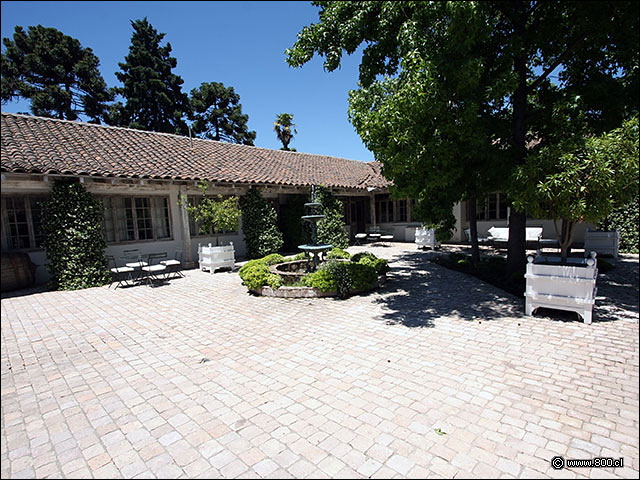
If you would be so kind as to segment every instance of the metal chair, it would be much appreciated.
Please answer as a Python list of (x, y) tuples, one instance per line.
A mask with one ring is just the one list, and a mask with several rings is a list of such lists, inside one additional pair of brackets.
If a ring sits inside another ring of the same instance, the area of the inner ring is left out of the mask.
[(160, 276), (163, 272), (166, 277), (167, 266), (159, 262), (160, 260), (167, 257), (166, 251), (162, 253), (155, 253), (149, 254), (147, 261), (147, 265), (141, 267), (142, 272), (146, 273), (144, 280), (147, 285), (153, 286), (153, 280), (162, 281)]
[(166, 277), (169, 278), (170, 274), (175, 274), (179, 277), (183, 277), (184, 279), (184, 275), (180, 269), (182, 258), (182, 250), (177, 248), (174, 259), (164, 260), (159, 262), (167, 267), (167, 272)]
[(367, 237), (367, 233), (356, 233), (355, 236), (354, 246), (357, 245), (361, 245), (362, 243), (360, 242), (365, 241), (366, 241)]
[(109, 289), (113, 283), (117, 282), (116, 288), (123, 285), (127, 286), (131, 285), (127, 281), (133, 281), (132, 273), (134, 272), (134, 268), (124, 266), (118, 267), (114, 256), (105, 256), (108, 261), (108, 265), (111, 273), (112, 279), (111, 283), (109, 285)]

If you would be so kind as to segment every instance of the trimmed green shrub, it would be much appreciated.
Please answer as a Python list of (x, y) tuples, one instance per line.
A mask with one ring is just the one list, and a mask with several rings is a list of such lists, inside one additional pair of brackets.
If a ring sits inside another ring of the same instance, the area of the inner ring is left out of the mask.
[(339, 297), (346, 298), (351, 292), (371, 289), (375, 286), (378, 276), (374, 266), (359, 263), (335, 261), (331, 261), (324, 264), (315, 272), (305, 277), (305, 285), (316, 288), (323, 292), (337, 292)]
[(356, 263), (373, 267), (378, 275), (386, 274), (389, 270), (388, 264), (387, 260), (379, 258), (363, 257)]
[(327, 253), (327, 259), (350, 259), (351, 255), (349, 253), (342, 249), (338, 248), (333, 248), (332, 250)]
[(279, 254), (275, 253), (266, 256), (261, 259), (260, 260), (269, 266), (284, 262), (285, 260), (283, 256)]
[(318, 228), (317, 232), (318, 242), (324, 244), (330, 244), (337, 248), (346, 249), (349, 245), (349, 239), (345, 227), (342, 202), (336, 199), (327, 188), (319, 185), (316, 189), (316, 201), (322, 204), (321, 213), (326, 217), (317, 223)]
[(619, 246), (619, 251), (623, 253), (639, 253), (640, 247), (640, 239), (639, 230), (640, 226), (639, 203), (639, 197), (637, 194), (635, 199), (625, 206), (614, 211), (597, 225), (598, 228), (605, 231), (618, 229), (620, 233)]
[(253, 260), (248, 262), (240, 269), (239, 274), (245, 286), (251, 290), (258, 290), (263, 286), (268, 284), (270, 280), (274, 280), (270, 278), (272, 275), (267, 264), (259, 260)]
[(110, 276), (105, 256), (106, 242), (103, 235), (104, 207), (102, 203), (86, 190), (82, 184), (68, 180), (54, 182), (49, 198), (42, 205), (43, 246), (49, 261), (48, 269), (51, 275), (50, 287), (54, 289), (71, 290), (104, 285), (109, 282)]
[(247, 193), (239, 199), (242, 212), (242, 222), (244, 235), (247, 248), (247, 256), (252, 259), (260, 258), (266, 255), (277, 252), (283, 245), (282, 233), (278, 230), (277, 223), (277, 215), (275, 210), (271, 204), (263, 198), (259, 191), (255, 187), (251, 187)]
[(325, 268), (321, 268), (303, 278), (305, 286), (316, 288), (324, 293), (333, 292), (337, 291), (337, 284), (330, 271)]
[(378, 258), (373, 253), (366, 251), (362, 252), (360, 252), (355, 254), (351, 257), (351, 261), (357, 263), (363, 258), (370, 258), (374, 259)]
[(339, 297), (346, 298), (354, 286), (350, 268), (352, 264), (348, 262), (334, 261), (330, 261), (325, 264), (325, 268), (329, 273), (331, 277), (335, 282), (337, 292)]
[(378, 275), (386, 274), (389, 270), (388, 261), (377, 257), (371, 252), (366, 251), (355, 254), (351, 257), (351, 261), (355, 263), (364, 264), (373, 267), (376, 271)]
[(378, 277), (375, 267), (361, 263), (350, 263), (349, 265), (352, 284), (355, 291), (371, 289), (376, 284)]

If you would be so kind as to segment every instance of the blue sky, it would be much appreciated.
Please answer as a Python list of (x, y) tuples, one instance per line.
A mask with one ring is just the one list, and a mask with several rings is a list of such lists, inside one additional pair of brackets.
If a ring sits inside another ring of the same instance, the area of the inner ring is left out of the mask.
[[(318, 9), (307, 2), (54, 2), (33, 2), (1, 1), (1, 36), (12, 37), (16, 24), (25, 27), (38, 24), (56, 28), (65, 34), (78, 39), (84, 47), (90, 47), (100, 60), (100, 70), (109, 87), (121, 85), (114, 75), (128, 53), (132, 31), (130, 21), (145, 17), (158, 31), (166, 34), (164, 40), (172, 45), (172, 54), (179, 63), (174, 71), (184, 79), (183, 90), (186, 94), (204, 82), (220, 82), (233, 87), (240, 96), (244, 113), (249, 115), (249, 129), (257, 131), (256, 146), (277, 149), (281, 147), (273, 131), (273, 123), (278, 113), (293, 113), (298, 132), (291, 144), (297, 151), (335, 156), (365, 161), (373, 160), (373, 155), (364, 146), (347, 117), (349, 90), (357, 87), (358, 69), (361, 55), (345, 56), (341, 70), (329, 73), (322, 69), (322, 60), (318, 56), (301, 68), (293, 69), (286, 64), (284, 51), (295, 42), (297, 34), (304, 26), (318, 21)], [(28, 112), (28, 102), (20, 101), (1, 106), (3, 112)]]

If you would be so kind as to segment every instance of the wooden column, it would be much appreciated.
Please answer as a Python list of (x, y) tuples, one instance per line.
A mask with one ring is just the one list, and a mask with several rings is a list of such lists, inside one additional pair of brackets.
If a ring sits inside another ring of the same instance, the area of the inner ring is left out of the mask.
[(371, 224), (374, 228), (376, 225), (376, 217), (375, 198), (375, 194), (371, 194), (370, 201), (371, 222)]

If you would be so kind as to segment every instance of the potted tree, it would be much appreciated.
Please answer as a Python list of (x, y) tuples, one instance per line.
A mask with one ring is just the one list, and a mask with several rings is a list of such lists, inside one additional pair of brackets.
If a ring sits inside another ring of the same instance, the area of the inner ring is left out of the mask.
[(233, 243), (226, 246), (219, 245), (219, 232), (238, 230), (240, 211), (238, 204), (238, 198), (234, 196), (225, 199), (220, 195), (213, 197), (205, 195), (209, 188), (209, 183), (203, 180), (198, 185), (202, 193), (202, 197), (199, 203), (195, 205), (189, 204), (185, 197), (181, 198), (181, 202), (185, 203), (187, 210), (199, 224), (200, 233), (214, 233), (216, 237), (216, 246), (198, 246), (199, 264), (201, 270), (207, 270), (212, 273), (218, 268), (228, 267), (233, 268), (235, 261), (235, 253)]
[(569, 253), (573, 240), (576, 225), (581, 222), (595, 223), (604, 218), (616, 207), (624, 204), (638, 192), (638, 117), (624, 123), (622, 127), (599, 136), (586, 137), (577, 135), (551, 145), (542, 147), (538, 152), (529, 156), (526, 164), (517, 170), (513, 195), (515, 208), (526, 210), (539, 218), (552, 218), (561, 250), (560, 257), (538, 254), (536, 258), (528, 259), (526, 278), (526, 313), (530, 314), (539, 306), (577, 311), (582, 315), (586, 323), (590, 323), (597, 274), (595, 253), (587, 252), (587, 259), (569, 258)]

